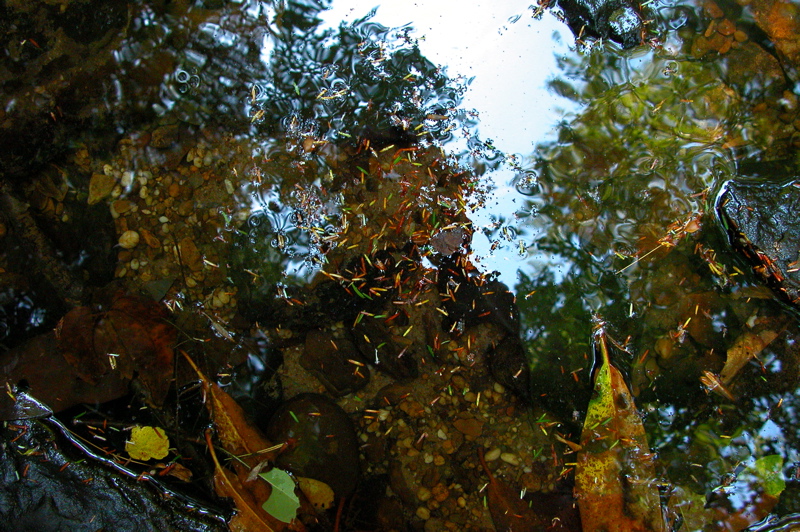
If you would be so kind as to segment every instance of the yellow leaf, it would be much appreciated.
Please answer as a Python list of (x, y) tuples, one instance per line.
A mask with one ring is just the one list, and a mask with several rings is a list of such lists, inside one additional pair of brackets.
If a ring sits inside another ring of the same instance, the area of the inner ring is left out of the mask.
[(604, 530), (608, 532), (663, 532), (664, 526), (652, 456), (649, 450), (645, 431), (631, 395), (620, 372), (610, 363), (605, 333), (601, 327), (595, 336), (595, 345), (599, 347), (602, 358), (601, 364), (595, 376), (595, 390), (587, 412), (581, 437), (581, 450), (578, 454), (575, 478), (575, 491), (584, 531)]
[(131, 431), (130, 439), (125, 442), (125, 450), (132, 459), (139, 460), (162, 459), (167, 456), (169, 447), (169, 439), (161, 428), (146, 426), (134, 426)]
[(319, 510), (326, 510), (332, 507), (334, 500), (334, 493), (328, 484), (315, 479), (303, 477), (297, 477), (298, 486), (302, 492), (313, 506)]

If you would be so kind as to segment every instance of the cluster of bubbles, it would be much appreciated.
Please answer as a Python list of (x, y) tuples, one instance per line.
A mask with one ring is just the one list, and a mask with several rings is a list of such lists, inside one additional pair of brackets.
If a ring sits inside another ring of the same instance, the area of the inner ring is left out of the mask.
[(185, 94), (196, 91), (201, 86), (201, 79), (196, 72), (191, 73), (182, 69), (178, 69), (174, 75), (174, 79), (177, 84), (176, 89), (181, 94)]

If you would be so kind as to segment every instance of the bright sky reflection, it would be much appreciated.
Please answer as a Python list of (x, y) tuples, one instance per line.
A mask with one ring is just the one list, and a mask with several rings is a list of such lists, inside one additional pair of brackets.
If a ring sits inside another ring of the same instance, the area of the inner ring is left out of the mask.
[[(387, 2), (378, 6), (372, 20), (388, 27), (400, 27), (410, 23), (415, 31), (412, 35), (419, 38), (421, 52), (435, 64), (446, 67), (448, 75), (474, 78), (461, 107), (478, 110), (480, 118), (479, 133), (482, 140), (491, 139), (494, 146), (507, 154), (530, 155), (536, 143), (547, 139), (556, 123), (569, 110), (574, 112), (573, 104), (547, 90), (546, 83), (557, 71), (555, 56), (571, 53), (569, 46), (575, 41), (567, 27), (548, 12), (539, 20), (533, 19), (529, 0), (517, 0), (500, 3), (446, 0), (433, 2)], [(505, 168), (489, 176), (496, 190), (485, 208), (470, 216), (478, 229), (491, 225), (493, 212), (508, 217), (519, 208), (518, 201), (522, 196), (510, 185), (515, 173)], [(478, 257), (493, 256), (483, 264), (484, 269), (500, 271), (502, 279), (511, 287), (515, 284), (518, 268), (522, 266), (515, 243), (490, 253), (490, 239), (477, 232), (472, 246)], [(378, 4), (377, 0), (334, 0), (332, 8), (322, 13), (325, 27), (338, 27), (340, 22), (350, 23), (365, 16)], [(546, 262), (546, 258), (534, 257), (536, 263)]]

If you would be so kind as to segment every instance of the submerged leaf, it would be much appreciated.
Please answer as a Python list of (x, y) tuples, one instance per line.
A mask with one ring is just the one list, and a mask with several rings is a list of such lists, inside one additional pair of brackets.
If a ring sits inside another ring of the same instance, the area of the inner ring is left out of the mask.
[(261, 507), (272, 495), (272, 486), (258, 478), (249, 478), (251, 470), (266, 460), (275, 460), (275, 450), (258, 430), (249, 424), (243, 411), (236, 401), (203, 374), (189, 356), (182, 353), (201, 380), (206, 397), (206, 402), (220, 442), (224, 450), (236, 459), (231, 461), (232, 470), (220, 464), (216, 456), (209, 434), (205, 435), (215, 466), (215, 490), (220, 496), (233, 498), (237, 512), (229, 524), (231, 530), (244, 532), (257, 531), (304, 530), (303, 525), (296, 519), (289, 526), (278, 520)]
[(578, 454), (574, 491), (578, 504), (584, 531), (663, 531), (664, 527), (652, 456), (649, 450), (645, 431), (631, 395), (620, 372), (610, 363), (604, 329), (599, 329), (595, 336), (596, 347), (600, 349), (602, 360), (595, 376), (595, 392), (589, 405), (581, 437), (582, 450)]
[(334, 492), (330, 486), (324, 482), (312, 478), (302, 477), (297, 477), (298, 486), (303, 493), (314, 508), (323, 510), (327, 510), (333, 506), (334, 498)]
[(782, 333), (785, 328), (785, 323), (776, 323), (771, 322), (757, 324), (753, 330), (749, 330), (740, 335), (735, 342), (727, 351), (727, 356), (725, 364), (721, 372), (720, 377), (725, 385), (729, 384), (742, 368), (755, 357)]
[(169, 439), (161, 428), (157, 427), (143, 426), (134, 426), (131, 430), (130, 439), (125, 442), (125, 450), (132, 459), (139, 460), (162, 459), (167, 456), (169, 447)]
[(215, 468), (214, 480), (215, 490), (219, 496), (233, 499), (237, 512), (228, 524), (232, 532), (273, 532), (284, 529), (280, 526), (272, 527), (274, 519), (260, 507), (259, 503), (243, 486), (238, 476), (220, 464), (211, 441), (210, 432), (206, 432), (206, 439), (207, 443)]
[(486, 491), (488, 496), (488, 507), (496, 530), (506, 532), (517, 532), (544, 529), (545, 524), (529, 507), (526, 501), (520, 498), (520, 492), (500, 481), (492, 474), (486, 463), (483, 452), (483, 448), (479, 448), (479, 455), (480, 462), (489, 479)]
[(783, 457), (780, 455), (769, 455), (758, 459), (753, 466), (757, 477), (761, 480), (765, 493), (773, 497), (777, 497), (782, 493), (786, 486), (782, 471), (783, 467)]
[(172, 381), (174, 357), (173, 347), (177, 337), (177, 330), (166, 320), (167, 316), (165, 309), (154, 301), (141, 297), (118, 292), (111, 296), (105, 312), (96, 313), (88, 307), (77, 307), (63, 317), (57, 329), (59, 351), (81, 379), (92, 384), (100, 382), (104, 375), (115, 372), (127, 380), (133, 379), (135, 374), (147, 393), (147, 400), (156, 405), (162, 404)]
[(300, 506), (299, 499), (295, 493), (295, 483), (291, 476), (284, 470), (278, 468), (274, 468), (264, 473), (258, 475), (273, 487), (272, 493), (267, 501), (263, 503), (262, 508), (268, 513), (280, 521), (287, 523), (291, 522), (297, 515), (297, 511)]

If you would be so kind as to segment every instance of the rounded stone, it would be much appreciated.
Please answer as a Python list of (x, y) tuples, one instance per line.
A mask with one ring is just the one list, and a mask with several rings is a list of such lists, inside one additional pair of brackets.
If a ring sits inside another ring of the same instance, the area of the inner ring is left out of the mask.
[(138, 244), (140, 239), (138, 232), (131, 230), (127, 230), (120, 236), (118, 242), (120, 246), (125, 249), (131, 249), (135, 248)]
[(338, 497), (346, 497), (354, 491), (359, 478), (359, 442), (351, 419), (338, 405), (326, 396), (310, 393), (304, 393), (294, 397), (279, 407), (270, 420), (265, 432), (272, 443), (287, 443), (287, 448), (277, 457), (276, 465), (299, 476), (312, 478), (324, 482), (330, 486)]

